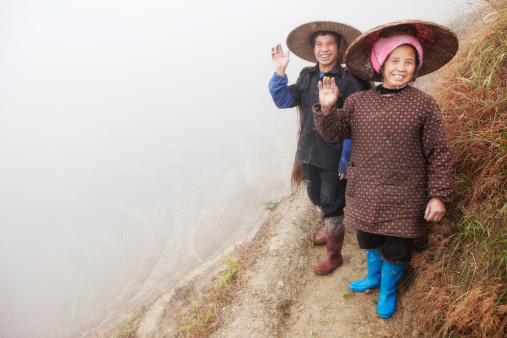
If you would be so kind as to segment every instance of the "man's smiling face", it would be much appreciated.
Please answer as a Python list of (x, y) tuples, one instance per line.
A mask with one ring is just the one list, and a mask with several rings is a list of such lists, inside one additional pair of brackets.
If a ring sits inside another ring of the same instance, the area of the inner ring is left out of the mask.
[(315, 38), (314, 53), (316, 59), (321, 67), (324, 66), (329, 72), (336, 63), (338, 59), (338, 48), (337, 43), (334, 36), (330, 34), (320, 35)]

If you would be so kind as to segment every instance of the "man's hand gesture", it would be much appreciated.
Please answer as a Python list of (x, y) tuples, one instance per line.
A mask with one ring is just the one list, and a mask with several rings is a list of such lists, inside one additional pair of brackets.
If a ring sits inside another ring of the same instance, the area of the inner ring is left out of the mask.
[(328, 114), (337, 101), (339, 91), (337, 85), (336, 87), (335, 79), (330, 77), (324, 76), (322, 81), (318, 81), (319, 93), (319, 101), (321, 105), (321, 110), (324, 114)]
[(276, 72), (279, 76), (284, 77), (285, 75), (285, 70), (290, 60), (289, 57), (289, 51), (284, 55), (281, 44), (277, 44), (277, 46), (272, 48), (272, 60), (274, 65), (276, 69)]

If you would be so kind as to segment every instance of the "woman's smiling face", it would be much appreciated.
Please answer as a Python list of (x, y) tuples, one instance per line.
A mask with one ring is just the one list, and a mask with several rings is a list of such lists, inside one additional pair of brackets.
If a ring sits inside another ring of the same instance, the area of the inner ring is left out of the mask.
[(384, 62), (383, 69), (384, 74), (383, 85), (385, 88), (394, 89), (400, 88), (408, 84), (411, 80), (416, 68), (416, 55), (413, 47), (406, 45), (402, 45), (393, 50), (386, 61)]

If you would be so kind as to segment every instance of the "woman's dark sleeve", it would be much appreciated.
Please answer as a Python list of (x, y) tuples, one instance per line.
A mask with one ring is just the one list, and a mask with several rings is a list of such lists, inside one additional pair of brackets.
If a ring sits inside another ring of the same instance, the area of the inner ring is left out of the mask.
[(343, 142), (343, 140), (351, 138), (350, 119), (354, 110), (354, 106), (357, 95), (353, 94), (345, 102), (343, 108), (333, 107), (331, 111), (326, 115), (321, 111), (320, 103), (315, 104), (313, 107), (313, 112), (316, 129), (324, 139), (331, 143), (336, 143)]
[(423, 151), (426, 158), (427, 185), (428, 197), (430, 198), (437, 197), (445, 203), (449, 203), (452, 190), (452, 157), (446, 131), (444, 122), (438, 106), (434, 100), (428, 104), (427, 114), (422, 131), (422, 141)]

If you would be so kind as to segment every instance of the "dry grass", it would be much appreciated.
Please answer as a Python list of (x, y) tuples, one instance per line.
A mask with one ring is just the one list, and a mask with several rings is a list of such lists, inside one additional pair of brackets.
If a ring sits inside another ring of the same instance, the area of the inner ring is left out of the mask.
[[(138, 323), (146, 311), (146, 308), (143, 306), (139, 308), (132, 309), (130, 313), (124, 317), (122, 321), (114, 327), (113, 331), (109, 337), (116, 338), (128, 338), (135, 337)], [(97, 332), (93, 336), (97, 338), (106, 337), (106, 336)]]
[(452, 223), (434, 225), (428, 239), (428, 246), (424, 252), (415, 255), (413, 262), (418, 272), (416, 283), (419, 305), (419, 319), (421, 324), (432, 329), (435, 334), (442, 336), (465, 336), (490, 337), (507, 335), (507, 235), (505, 231), (507, 222), (507, 0), (481, 1), (483, 7), (474, 11), (481, 16), (469, 25), (470, 31), (460, 45), (460, 50), (453, 62), (441, 72), (442, 81), (437, 84), (433, 93), (448, 124), (448, 131), (453, 150), (453, 160), (455, 180), (455, 191), (449, 214)]

